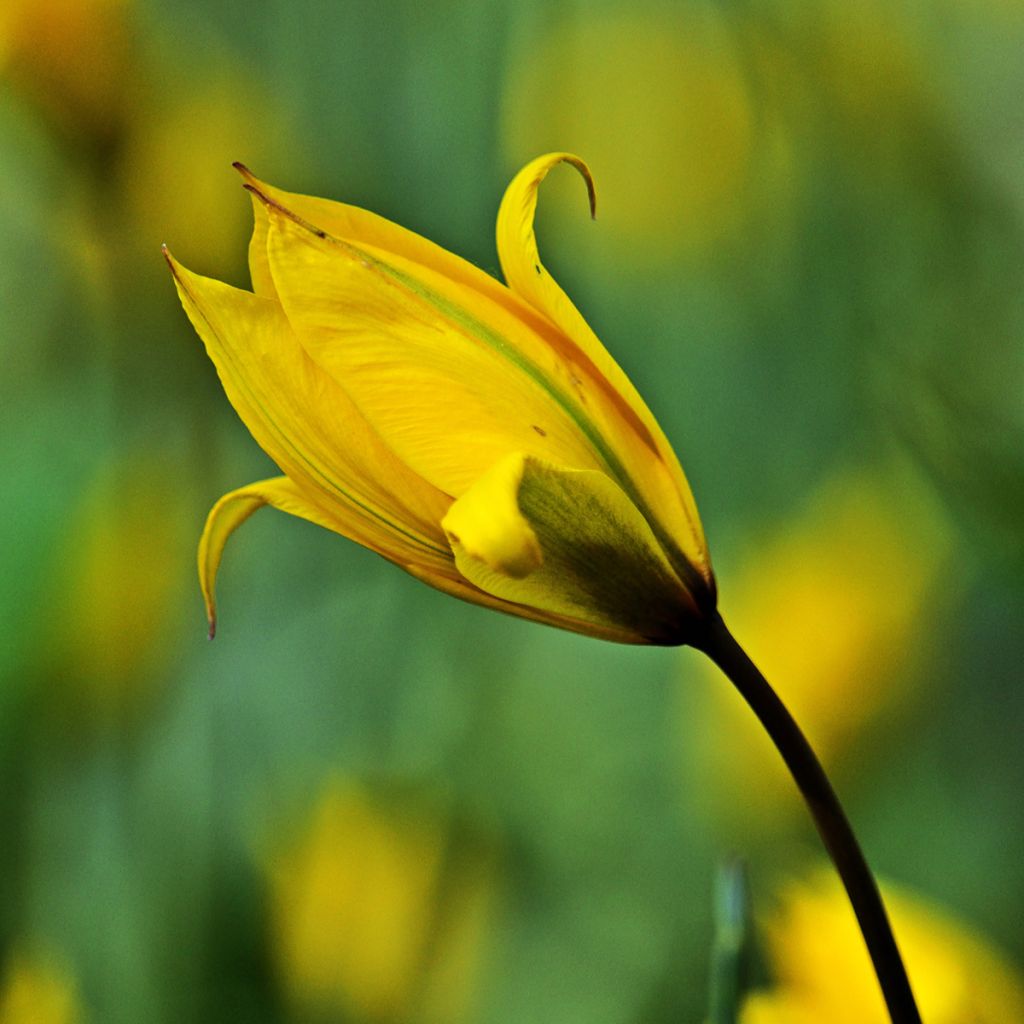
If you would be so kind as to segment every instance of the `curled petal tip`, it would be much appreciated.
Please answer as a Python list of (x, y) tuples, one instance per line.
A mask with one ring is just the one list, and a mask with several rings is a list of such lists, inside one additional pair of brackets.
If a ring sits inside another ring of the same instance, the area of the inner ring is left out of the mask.
[(597, 214), (597, 204), (596, 187), (594, 179), (589, 167), (583, 159), (572, 154), (560, 154), (558, 158), (568, 163), (576, 169), (584, 180), (587, 190), (591, 219), (596, 220)]
[(209, 641), (214, 641), (216, 634), (216, 621), (214, 618), (210, 618), (209, 621), (207, 637)]
[(597, 220), (597, 202), (596, 191), (593, 180), (588, 170), (584, 175), (588, 191), (590, 214), (592, 220)]

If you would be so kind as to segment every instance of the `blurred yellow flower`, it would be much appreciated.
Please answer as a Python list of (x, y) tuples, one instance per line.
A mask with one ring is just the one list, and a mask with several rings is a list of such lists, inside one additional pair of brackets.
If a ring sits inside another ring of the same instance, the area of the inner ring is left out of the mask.
[[(944, 571), (951, 548), (951, 529), (941, 512), (912, 477), (865, 469), (837, 474), (815, 494), (803, 513), (790, 516), (775, 534), (756, 538), (723, 599), (724, 613), (751, 655), (797, 719), (826, 765), (838, 760), (875, 716), (907, 699), (914, 682), (916, 630), (924, 628), (924, 616), (937, 596), (935, 584), (943, 579), (942, 601), (954, 599), (954, 583)], [(714, 803), (749, 824), (751, 814), (777, 819), (780, 799), (797, 809), (790, 782), (750, 711), (726, 688), (713, 668), (701, 664), (709, 679), (705, 692), (711, 706), (702, 718), (701, 753), (713, 762), (711, 776), (729, 786), (734, 798)]]
[(15, 951), (6, 962), (0, 994), (0, 1024), (76, 1024), (81, 1018), (74, 979), (52, 959), (30, 956), (22, 951)]
[(563, 160), (578, 168), (595, 198), (587, 165), (571, 154), (553, 153), (530, 162), (513, 180), (498, 211), (498, 249), (507, 287), (470, 264), (388, 221), (353, 207), (278, 191), (245, 173), (257, 220), (249, 253), (254, 294), (193, 274), (168, 256), (182, 303), (215, 363), (229, 399), (258, 442), (286, 474), (228, 493), (212, 509), (199, 549), (200, 574), (212, 629), (214, 581), (226, 537), (258, 507), (271, 505), (351, 538), (444, 592), (502, 611), (594, 636), (630, 643), (685, 643), (695, 617), (714, 603), (714, 584), (697, 510), (679, 463), (644, 402), (539, 260), (533, 226), (539, 184)]
[[(776, 988), (749, 997), (740, 1016), (741, 1024), (884, 1024), (889, 1020), (850, 906), (839, 882), (830, 871), (822, 870), (805, 882), (789, 886), (782, 907), (766, 928), (770, 958), (776, 979)], [(977, 935), (923, 900), (897, 888), (883, 885), (883, 891), (925, 1024), (1006, 1024), (1024, 1020), (1024, 986), (1018, 973)]]
[(133, 47), (132, 4), (127, 0), (59, 0), (50, 4), (33, 0), (5, 0), (0, 6), (0, 72), (31, 98), (63, 130), (76, 136), (102, 136), (113, 133), (133, 97)]
[(750, 89), (734, 26), (715, 9), (692, 5), (686, 9), (581, 11), (522, 41), (512, 63), (503, 99), (503, 146), (512, 159), (555, 144), (586, 154), (599, 174), (607, 201), (607, 248), (618, 271), (624, 261), (643, 264), (693, 252), (703, 258), (724, 240), (745, 230), (755, 209), (776, 216), (786, 205), (793, 168), (786, 131)]
[(159, 449), (130, 454), (103, 467), (76, 507), (69, 509), (62, 543), (57, 550), (41, 602), (37, 628), (46, 638), (39, 644), (56, 685), (51, 688), (57, 708), (103, 715), (131, 712), (152, 686), (154, 675), (167, 670), (176, 618), (188, 578), (182, 570), (182, 555), (189, 548), (188, 521), (194, 513), (185, 465)]
[[(826, 0), (813, 4), (777, 5), (768, 30), (760, 29), (751, 55), (759, 94), (766, 83), (779, 87), (780, 110), (799, 130), (809, 147), (808, 154), (828, 160), (834, 174), (845, 166), (855, 173), (858, 188), (879, 189), (879, 177), (886, 179), (885, 189), (891, 189), (894, 170), (904, 182), (908, 165), (924, 157), (945, 112), (940, 90), (942, 59), (936, 59), (933, 37), (935, 21), (923, 6), (870, 0), (848, 3), (838, 0)], [(849, 186), (838, 182), (841, 191)]]
[(446, 868), (447, 829), (444, 818), (417, 811), (410, 814), (376, 804), (369, 794), (355, 785), (336, 783), (327, 789), (306, 829), (271, 861), (270, 872), (274, 939), (279, 971), (293, 1002), (312, 1009), (342, 1009), (368, 1021), (457, 1021), (466, 1012), (473, 994), (492, 897), (491, 867), (486, 857), (464, 858), (454, 877)]
[(815, 9), (802, 28), (805, 55), (809, 60), (820, 98), (830, 105), (833, 116), (838, 115), (837, 126), (845, 132), (856, 131), (856, 145), (887, 141), (877, 136), (890, 133), (909, 116), (914, 117), (935, 98), (928, 95), (934, 76), (929, 66), (935, 63), (923, 45), (924, 21), (911, 5), (890, 4), (879, 0), (863, 0), (855, 5), (833, 0)]
[(287, 121), (273, 115), (273, 99), (260, 94), (258, 87), (225, 56), (218, 61), (216, 74), (201, 68), (186, 90), (155, 73), (148, 83), (118, 162), (118, 194), (123, 200), (127, 221), (121, 247), (136, 261), (144, 250), (151, 253), (152, 240), (187, 236), (196, 264), (239, 270), (249, 222), (245, 205), (237, 202), (237, 185), (229, 175), (210, 175), (209, 167), (228, 164), (242, 149), (264, 156), (287, 149), (287, 127), (275, 127), (273, 134), (262, 130), (265, 123)]

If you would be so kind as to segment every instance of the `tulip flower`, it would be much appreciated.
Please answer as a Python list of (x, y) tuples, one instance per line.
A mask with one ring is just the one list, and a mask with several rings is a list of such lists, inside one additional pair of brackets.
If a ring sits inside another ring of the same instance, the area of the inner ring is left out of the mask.
[(200, 574), (212, 633), (215, 621), (214, 582), (226, 539), (255, 509), (268, 504), (351, 538), (440, 590), (482, 605), (585, 634), (628, 643), (679, 644), (687, 639), (693, 619), (714, 604), (714, 582), (700, 521), (684, 472), (646, 404), (539, 260), (533, 226), (538, 186), (552, 167), (565, 160), (584, 176), (594, 209), (594, 183), (582, 159), (560, 152), (530, 162), (513, 180), (499, 209), (497, 239), (506, 286), (466, 261), (392, 223), (352, 206), (281, 192), (239, 167), (254, 201), (255, 227), (249, 251), (252, 293), (191, 273), (167, 254), (181, 300), (214, 363), (229, 398), (251, 433), (285, 474), (226, 494), (211, 511), (200, 545)]
[(214, 582), (227, 537), (256, 510), (268, 504), (349, 537), (442, 591), (478, 604), (595, 637), (634, 644), (691, 644), (706, 653), (730, 678), (771, 736), (803, 794), (848, 889), (895, 1022), (920, 1024), (914, 1001), (876, 886), (847, 819), (815, 755), (781, 701), (726, 628), (716, 609), (716, 586), (700, 521), (686, 478), (662, 431), (635, 389), (540, 261), (533, 226), (539, 184), (556, 164), (568, 162), (584, 176), (594, 214), (594, 181), (581, 158), (554, 152), (530, 162), (512, 181), (499, 208), (496, 239), (505, 285), (436, 245), (365, 210), (273, 189), (236, 164), (254, 201), (255, 226), (249, 250), (252, 293), (195, 275), (166, 253), (183, 306), (205, 344), (233, 407), (284, 475), (233, 490), (213, 506), (199, 545), (199, 571), (212, 635), (215, 623)]

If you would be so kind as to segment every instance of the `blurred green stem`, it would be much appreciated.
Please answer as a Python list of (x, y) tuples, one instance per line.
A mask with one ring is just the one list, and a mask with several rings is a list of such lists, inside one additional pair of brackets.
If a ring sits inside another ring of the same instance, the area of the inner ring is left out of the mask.
[(709, 1024), (736, 1024), (739, 1015), (741, 991), (741, 979), (748, 921), (746, 872), (741, 860), (733, 858), (721, 865), (716, 876), (714, 892), (714, 945), (712, 953), (709, 1016)]
[(773, 689), (731, 634), (716, 611), (692, 644), (711, 658), (736, 687), (758, 718), (781, 755), (803, 796), (847, 892), (867, 947), (893, 1024), (921, 1024), (921, 1019), (879, 890), (844, 811), (819, 761), (799, 727)]

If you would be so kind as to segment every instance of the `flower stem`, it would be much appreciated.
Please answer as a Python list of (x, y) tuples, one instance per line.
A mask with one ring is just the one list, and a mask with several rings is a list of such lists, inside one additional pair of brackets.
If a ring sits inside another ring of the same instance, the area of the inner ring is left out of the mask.
[(708, 618), (706, 627), (692, 643), (717, 665), (736, 687), (764, 727), (783, 759), (809, 807), (820, 835), (844, 885), (857, 919), (874, 967), (893, 1024), (922, 1024), (910, 985), (878, 888), (843, 809), (817, 757), (797, 724), (773, 689), (734, 638), (716, 611)]

